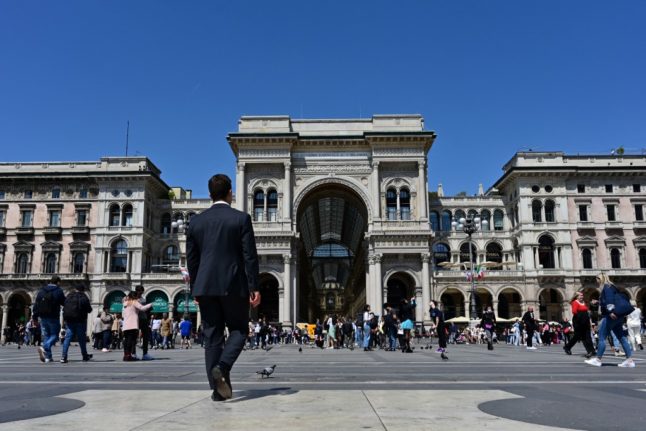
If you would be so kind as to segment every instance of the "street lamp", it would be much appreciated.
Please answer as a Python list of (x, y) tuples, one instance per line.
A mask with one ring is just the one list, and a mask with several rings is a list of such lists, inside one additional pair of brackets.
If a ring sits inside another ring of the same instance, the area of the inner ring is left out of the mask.
[[(188, 316), (189, 310), (189, 304), (190, 282), (187, 277), (184, 277), (185, 283), (185, 291), (184, 314)], [(183, 234), (187, 226), (182, 218), (179, 219), (171, 223), (172, 229), (177, 229), (177, 232)], [(178, 241), (180, 248), (180, 259), (179, 263), (180, 271), (183, 266), (181, 260), (181, 256), (186, 254), (181, 252), (182, 245), (185, 247), (185, 242), (182, 244), (182, 241)]]
[(471, 297), (470, 301), (471, 309), (471, 319), (477, 318), (476, 301), (475, 277), (473, 273), (473, 259), (472, 250), (473, 246), (472, 239), (472, 234), (475, 233), (488, 226), (488, 222), (486, 219), (482, 221), (478, 213), (469, 213), (466, 218), (462, 217), (458, 219), (454, 219), (451, 224), (456, 231), (462, 231), (467, 234), (469, 247), (469, 264), (471, 275)]

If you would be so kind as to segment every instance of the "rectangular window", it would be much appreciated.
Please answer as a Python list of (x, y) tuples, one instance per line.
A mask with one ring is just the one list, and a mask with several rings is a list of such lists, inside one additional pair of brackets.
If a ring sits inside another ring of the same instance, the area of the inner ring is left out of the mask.
[(262, 208), (255, 208), (254, 211), (255, 217), (255, 221), (261, 222), (265, 220), (263, 220), (264, 209)]
[(5, 223), (6, 216), (5, 211), (0, 211), (0, 227), (4, 227)]
[(608, 205), (607, 206), (607, 213), (608, 221), (614, 222), (616, 220), (615, 205), (610, 204)]
[(31, 190), (25, 190), (24, 193), (24, 199), (32, 199), (33, 193)]
[(88, 190), (86, 189), (81, 189), (79, 192), (79, 197), (82, 199), (86, 199), (88, 196)]
[(642, 192), (641, 191), (641, 189), (640, 184), (633, 184), (633, 192), (638, 193)]
[(404, 220), (409, 220), (411, 219), (410, 214), (410, 207), (401, 207), (401, 219)]
[(22, 218), (21, 227), (32, 227), (33, 219), (33, 214), (32, 210), (23, 210), (21, 214)]
[(580, 193), (585, 193), (585, 185), (583, 184), (577, 184), (577, 192)]
[(54, 189), (52, 189), (52, 199), (59, 199), (60, 197), (60, 189), (56, 188)]
[(268, 221), (272, 222), (276, 222), (277, 220), (277, 208), (270, 208), (272, 207), (268, 208)]
[(61, 211), (59, 210), (53, 210), (49, 211), (49, 226), (52, 227), (60, 227), (61, 225)]
[(579, 205), (579, 221), (583, 222), (587, 222), (588, 220), (588, 218), (587, 205)]
[(0, 189), (0, 200), (4, 200), (5, 198), (5, 191), (1, 191)]
[(87, 225), (87, 210), (78, 210), (76, 214), (77, 215), (76, 219), (77, 223), (77, 226), (81, 226), (82, 227)]
[(605, 188), (606, 193), (613, 193), (613, 185), (611, 184), (607, 184), (606, 183)]
[(392, 221), (396, 220), (396, 207), (388, 207), (387, 210), (387, 220)]
[(644, 221), (644, 217), (643, 206), (642, 204), (636, 204), (635, 207), (635, 220), (638, 221)]

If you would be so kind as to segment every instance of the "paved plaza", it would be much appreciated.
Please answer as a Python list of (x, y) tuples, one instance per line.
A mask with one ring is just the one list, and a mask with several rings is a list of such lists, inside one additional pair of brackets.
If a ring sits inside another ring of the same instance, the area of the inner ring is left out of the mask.
[[(585, 366), (581, 349), (566, 357), (559, 345), (532, 350), (502, 345), (489, 353), (483, 345), (449, 346), (449, 361), (442, 361), (434, 350), (424, 349), (420, 343), (413, 354), (379, 351), (320, 350), (305, 346), (300, 353), (297, 345), (277, 346), (266, 352), (261, 350), (244, 351), (233, 372), (234, 398), (226, 402), (212, 403), (205, 377), (202, 349), (154, 351), (155, 361), (122, 363), (120, 352), (105, 353), (95, 352), (93, 362), (83, 363), (77, 348), (73, 348), (70, 363), (40, 364), (35, 348), (0, 347), (0, 430), (149, 430), (172, 429), (265, 430), (363, 429), (368, 430), (526, 430), (571, 429), (587, 430), (642, 429), (646, 416), (646, 355), (639, 350), (635, 355), (637, 369), (623, 369), (615, 366), (621, 360), (608, 356), (602, 368)], [(263, 379), (255, 372), (273, 363), (277, 365), (275, 375)], [(55, 348), (55, 358), (60, 358), (60, 350)]]

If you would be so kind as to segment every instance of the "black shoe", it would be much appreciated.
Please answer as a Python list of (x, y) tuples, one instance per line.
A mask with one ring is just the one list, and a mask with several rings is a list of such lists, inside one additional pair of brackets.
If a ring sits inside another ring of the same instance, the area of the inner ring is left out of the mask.
[(564, 352), (568, 355), (572, 355), (572, 354), (571, 350), (566, 347), (568, 346), (564, 346), (563, 348)]
[(219, 366), (216, 366), (210, 371), (215, 383), (217, 393), (225, 399), (228, 399), (232, 397), (232, 392), (231, 388), (227, 382), (226, 377), (226, 373), (221, 370)]
[(226, 399), (221, 396), (216, 390), (214, 390), (211, 395), (211, 397), (212, 401), (217, 402), (225, 401)]
[(83, 362), (87, 362), (91, 360), (93, 356), (92, 354), (89, 354), (82, 358)]
[(644, 348), (642, 344), (639, 344), (639, 346), (640, 350), (644, 350)]
[(594, 352), (590, 352), (585, 354), (585, 358), (588, 359), (592, 358), (595, 354)]
[(65, 364), (68, 363), (68, 359), (66, 358), (61, 358), (60, 363), (61, 363)]

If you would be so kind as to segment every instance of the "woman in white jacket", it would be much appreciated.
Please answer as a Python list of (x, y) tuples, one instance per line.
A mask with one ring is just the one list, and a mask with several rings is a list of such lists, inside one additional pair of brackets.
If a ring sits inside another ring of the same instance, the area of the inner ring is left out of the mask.
[(635, 351), (637, 344), (642, 351), (643, 347), (641, 339), (641, 331), (640, 333), (641, 325), (642, 313), (640, 308), (637, 305), (635, 300), (631, 300), (630, 302), (634, 309), (632, 313), (627, 316), (627, 324), (630, 343)]

